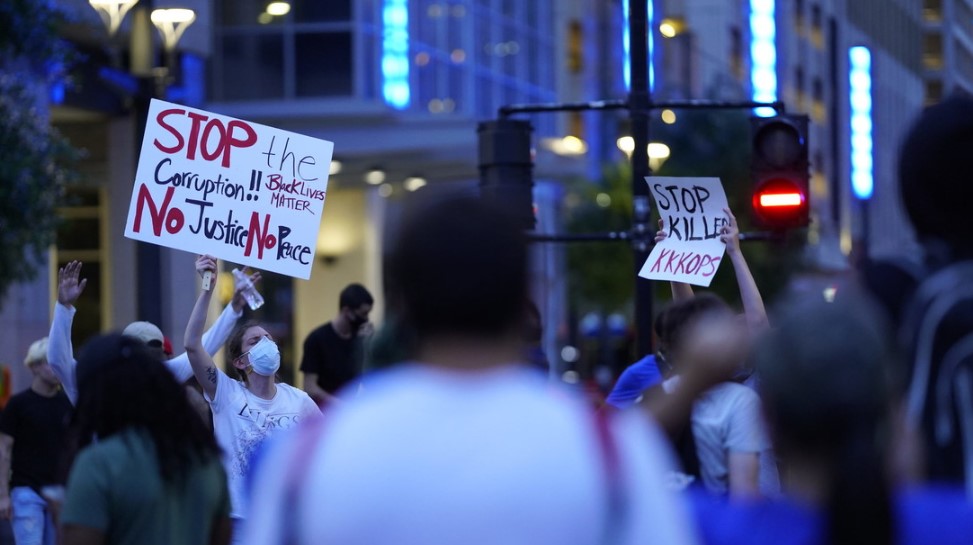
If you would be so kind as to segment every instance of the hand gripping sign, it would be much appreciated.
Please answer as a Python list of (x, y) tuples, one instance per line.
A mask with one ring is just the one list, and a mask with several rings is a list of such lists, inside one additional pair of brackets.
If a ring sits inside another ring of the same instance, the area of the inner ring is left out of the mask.
[(125, 232), (125, 237), (200, 254), (210, 254), (228, 261), (304, 279), (310, 278), (327, 186), (334, 143), (154, 99), (150, 106)]
[(720, 239), (721, 229), (730, 222), (723, 211), (728, 203), (719, 178), (645, 177), (668, 236), (662, 241), (656, 244), (638, 275), (648, 279), (681, 282), (704, 286), (709, 286), (724, 256), (725, 245)]

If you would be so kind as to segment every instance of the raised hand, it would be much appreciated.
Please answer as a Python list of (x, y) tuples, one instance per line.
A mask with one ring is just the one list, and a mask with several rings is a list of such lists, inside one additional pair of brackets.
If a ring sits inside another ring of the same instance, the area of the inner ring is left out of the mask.
[(198, 274), (202, 277), (207, 272), (216, 273), (217, 269), (217, 259), (208, 255), (199, 255), (195, 262), (195, 267)]
[(58, 302), (63, 305), (68, 307), (73, 305), (83, 292), (88, 279), (79, 279), (82, 263), (78, 261), (73, 261), (58, 270)]
[(729, 221), (729, 223), (723, 227), (721, 231), (720, 240), (725, 243), (727, 252), (732, 255), (740, 252), (739, 230), (735, 216), (732, 213), (729, 208), (723, 208), (724, 211)]
[(658, 221), (658, 225), (659, 229), (655, 236), (655, 243), (657, 244), (661, 242), (666, 239), (668, 235), (667, 231), (665, 231), (664, 226), (664, 220), (660, 218)]

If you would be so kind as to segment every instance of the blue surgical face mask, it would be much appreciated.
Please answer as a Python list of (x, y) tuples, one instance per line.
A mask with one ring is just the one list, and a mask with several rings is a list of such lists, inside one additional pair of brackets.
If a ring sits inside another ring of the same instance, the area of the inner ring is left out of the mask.
[(264, 336), (262, 339), (247, 352), (248, 360), (254, 372), (263, 376), (272, 376), (276, 373), (280, 366), (280, 355), (279, 350), (275, 342)]

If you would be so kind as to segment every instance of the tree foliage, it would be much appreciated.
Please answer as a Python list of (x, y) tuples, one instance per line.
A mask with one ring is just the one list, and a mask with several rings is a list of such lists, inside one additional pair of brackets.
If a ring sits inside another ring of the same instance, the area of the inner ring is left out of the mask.
[(64, 138), (50, 126), (45, 100), (46, 92), (56, 67), (63, 66), (68, 48), (57, 38), (57, 29), (61, 16), (53, 3), (45, 0), (8, 0), (0, 4), (0, 295), (5, 293), (12, 283), (31, 279), (44, 259), (44, 253), (53, 241), (57, 224), (57, 208), (63, 195), (65, 186), (72, 176), (71, 163), (76, 154)]

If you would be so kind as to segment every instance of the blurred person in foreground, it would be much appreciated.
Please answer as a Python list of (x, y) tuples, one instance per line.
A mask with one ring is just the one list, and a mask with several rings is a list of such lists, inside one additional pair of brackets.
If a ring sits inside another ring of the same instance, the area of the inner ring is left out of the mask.
[(969, 208), (973, 195), (973, 96), (959, 92), (923, 110), (906, 134), (898, 155), (898, 172), (901, 203), (915, 231), (920, 251), (894, 257), (866, 261), (861, 273), (865, 283), (883, 305), (887, 314), (899, 327), (899, 336), (911, 367), (907, 411), (911, 427), (922, 435), (924, 444), (922, 474), (931, 481), (965, 482), (969, 493), (973, 498), (973, 347), (970, 340), (973, 323), (973, 241)]
[(154, 545), (225, 545), (230, 538), (229, 499), (226, 476), (220, 462), (220, 451), (212, 434), (194, 413), (180, 385), (155, 354), (143, 343), (131, 336), (107, 335), (93, 340), (85, 347), (77, 367), (79, 398), (70, 436), (70, 453), (73, 460), (60, 519), (63, 528), (62, 545)]
[[(973, 538), (973, 509), (958, 487), (906, 487), (895, 459), (901, 451), (915, 448), (904, 443), (900, 388), (902, 372), (882, 320), (865, 300), (850, 299), (831, 304), (821, 301), (791, 305), (755, 348), (753, 358), (762, 382), (760, 386), (777, 453), (787, 464), (784, 500), (735, 504), (720, 503), (708, 498), (698, 498), (698, 519), (706, 544), (789, 545), (967, 545)], [(709, 356), (719, 356), (720, 347), (714, 344)]]
[(396, 289), (390, 296), (415, 336), (415, 360), (372, 374), (362, 394), (268, 450), (256, 472), (246, 543), (265, 545), (274, 543), (408, 544), (539, 544), (580, 545), (661, 543), (681, 545), (695, 542), (683, 503), (664, 486), (664, 472), (672, 463), (663, 435), (642, 412), (594, 416), (583, 403), (549, 387), (545, 376), (525, 362), (524, 324), (528, 287), (528, 251), (523, 233), (487, 204), (472, 198), (450, 197), (415, 208), (398, 233), (388, 264)]

